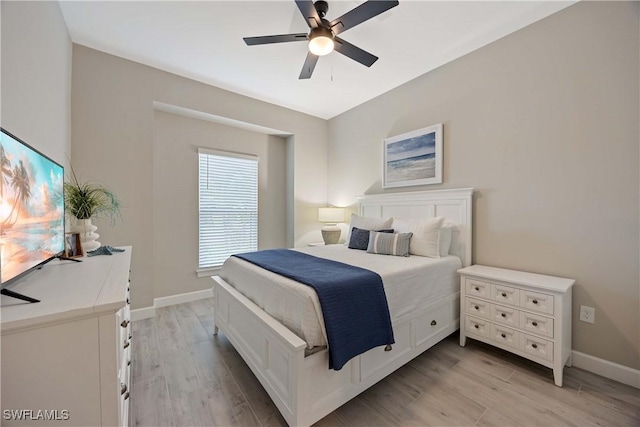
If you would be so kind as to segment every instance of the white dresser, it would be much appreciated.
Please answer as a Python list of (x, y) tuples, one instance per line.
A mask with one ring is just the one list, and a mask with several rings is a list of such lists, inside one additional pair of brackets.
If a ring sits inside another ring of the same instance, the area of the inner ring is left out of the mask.
[(467, 336), (519, 355), (553, 369), (555, 384), (562, 387), (563, 369), (565, 365), (571, 366), (571, 290), (575, 280), (478, 265), (474, 265), (457, 271), (461, 275), (460, 308), (460, 345), (465, 346)]
[(1, 322), (1, 367), (2, 425), (128, 426), (129, 387), (131, 350), (131, 333), (129, 299), (130, 264), (132, 247), (124, 247), (125, 251), (109, 256), (83, 257), (81, 263), (54, 260), (15, 283), (10, 289), (42, 301), (33, 305), (2, 295)]

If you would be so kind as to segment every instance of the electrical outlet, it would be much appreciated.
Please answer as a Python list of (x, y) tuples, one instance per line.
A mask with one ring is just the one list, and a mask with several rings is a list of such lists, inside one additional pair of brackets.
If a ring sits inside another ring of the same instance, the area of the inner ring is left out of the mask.
[(594, 324), (595, 322), (595, 308), (587, 306), (580, 306), (580, 320), (589, 323)]

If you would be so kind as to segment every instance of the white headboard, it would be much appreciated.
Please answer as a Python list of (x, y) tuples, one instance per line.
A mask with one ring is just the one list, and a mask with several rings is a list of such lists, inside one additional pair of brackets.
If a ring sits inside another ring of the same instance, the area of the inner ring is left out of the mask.
[(472, 255), (472, 200), (473, 188), (463, 188), (459, 189), (452, 189), (428, 191), (392, 193), (358, 196), (359, 206), (359, 213), (363, 216), (380, 218), (393, 217), (405, 219), (426, 219), (438, 216), (444, 216), (447, 222), (455, 223), (458, 227), (457, 244), (453, 242), (456, 238), (455, 234), (452, 240), (451, 253), (461, 257), (463, 267), (471, 265)]

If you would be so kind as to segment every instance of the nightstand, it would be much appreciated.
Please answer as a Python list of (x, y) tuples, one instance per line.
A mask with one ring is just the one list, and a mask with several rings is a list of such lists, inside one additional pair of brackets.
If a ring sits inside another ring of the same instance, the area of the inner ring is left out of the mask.
[(553, 369), (555, 385), (562, 386), (563, 370), (564, 366), (571, 366), (571, 290), (575, 280), (479, 265), (475, 265), (458, 270), (461, 276), (460, 299), (460, 345), (465, 346), (467, 336), (513, 353)]

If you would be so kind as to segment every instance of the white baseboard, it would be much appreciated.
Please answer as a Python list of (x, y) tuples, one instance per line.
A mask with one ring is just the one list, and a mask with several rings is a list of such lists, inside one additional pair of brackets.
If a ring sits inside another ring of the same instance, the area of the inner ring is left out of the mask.
[(154, 307), (157, 308), (169, 306), (208, 298), (213, 297), (213, 288), (199, 291), (174, 295), (166, 297), (156, 298), (154, 300)]
[(580, 368), (613, 380), (638, 388), (640, 388), (640, 370), (632, 368), (599, 358), (573, 350), (572, 353), (572, 366)]
[(151, 318), (155, 317), (155, 307), (147, 307), (139, 309), (131, 310), (131, 321), (143, 320), (144, 319)]
[(211, 289), (204, 290), (187, 293), (179, 294), (166, 297), (156, 298), (155, 297), (153, 306), (139, 309), (131, 310), (131, 320), (133, 321), (145, 319), (154, 317), (156, 308), (164, 307), (184, 303), (208, 298), (213, 297), (213, 290)]

